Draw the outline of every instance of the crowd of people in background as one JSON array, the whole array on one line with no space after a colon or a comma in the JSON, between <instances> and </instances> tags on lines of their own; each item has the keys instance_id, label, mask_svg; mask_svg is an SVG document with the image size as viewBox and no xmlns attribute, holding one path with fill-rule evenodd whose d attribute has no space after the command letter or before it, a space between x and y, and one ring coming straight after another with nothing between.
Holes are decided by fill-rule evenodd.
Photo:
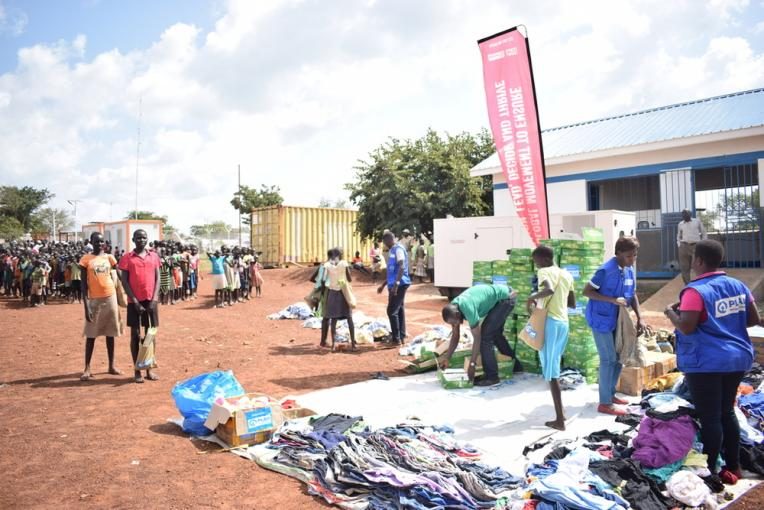
<instances>
[{"instance_id":1,"label":"crowd of people in background","mask_svg":"<svg viewBox=\"0 0 764 510\"><path fill-rule=\"evenodd\" d=\"M221 308L250 300L254 293L254 297L262 297L263 278L262 274L263 266L259 263L259 258L253 249L236 246L232 248L224 246L212 253L206 252L212 266L212 282L215 293L214 308Z\"/></svg>"},{"instance_id":2,"label":"crowd of people in background","mask_svg":"<svg viewBox=\"0 0 764 510\"><path fill-rule=\"evenodd\" d=\"M90 239L73 242L55 242L44 240L12 241L0 246L0 275L2 282L0 293L7 298L18 299L32 307L45 306L52 298L68 303L82 303L82 258L94 251ZM215 306L229 306L262 294L262 267L254 250L248 248L224 246L208 256L213 263L213 282L216 292ZM156 241L149 244L147 249L157 255L160 261L160 283L159 302L166 305L173 305L179 301L194 300L198 298L198 285L201 278L199 267L201 258L196 245L170 241ZM101 248L103 254L110 255L118 262L125 254L125 250L113 249L107 240ZM218 276L223 275L224 282Z\"/></svg>"},{"instance_id":3,"label":"crowd of people in background","mask_svg":"<svg viewBox=\"0 0 764 510\"><path fill-rule=\"evenodd\" d=\"M69 243L41 241L12 241L0 247L0 275L2 275L2 292L4 296L19 299L30 306L37 307L47 305L50 298L59 298L70 303L82 301L81 281L82 273L79 261L85 255L92 252L93 247L87 240ZM111 254L111 247L107 247L109 253Z\"/></svg>"}]
</instances>

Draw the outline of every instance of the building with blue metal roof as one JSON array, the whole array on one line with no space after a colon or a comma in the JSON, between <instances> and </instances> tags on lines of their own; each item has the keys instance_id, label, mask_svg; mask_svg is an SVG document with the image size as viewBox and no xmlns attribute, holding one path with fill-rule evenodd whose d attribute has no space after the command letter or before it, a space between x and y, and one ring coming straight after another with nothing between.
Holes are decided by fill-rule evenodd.
<instances>
[{"instance_id":1,"label":"building with blue metal roof","mask_svg":"<svg viewBox=\"0 0 764 510\"><path fill-rule=\"evenodd\" d=\"M729 265L740 267L760 267L763 253L760 225L764 203L758 190L764 167L764 87L544 130L542 136L545 158L547 191L550 214L613 209L636 212L638 229L635 233L641 240L640 274L647 276L670 276L676 272L676 226L684 208L694 211L703 221L710 233L725 243ZM492 175L494 183L494 216L515 216L498 156L494 155L472 168L472 176ZM561 225L552 224L553 234L562 230Z\"/></svg>"}]
</instances>

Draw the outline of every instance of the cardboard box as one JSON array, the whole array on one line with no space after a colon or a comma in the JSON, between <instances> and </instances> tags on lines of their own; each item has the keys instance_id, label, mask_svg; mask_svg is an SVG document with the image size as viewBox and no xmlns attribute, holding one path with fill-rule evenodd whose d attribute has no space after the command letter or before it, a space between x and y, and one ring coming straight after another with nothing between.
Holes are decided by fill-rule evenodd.
<instances>
[{"instance_id":1,"label":"cardboard box","mask_svg":"<svg viewBox=\"0 0 764 510\"><path fill-rule=\"evenodd\" d=\"M308 408L296 407L297 408L286 409L282 409L282 413L285 421L308 417L313 416L317 414L316 412Z\"/></svg>"},{"instance_id":2,"label":"cardboard box","mask_svg":"<svg viewBox=\"0 0 764 510\"><path fill-rule=\"evenodd\" d=\"M669 373L677 367L676 355L667 353L652 351L648 351L646 356L647 362L655 364L654 374L654 378L660 377Z\"/></svg>"},{"instance_id":3,"label":"cardboard box","mask_svg":"<svg viewBox=\"0 0 764 510\"><path fill-rule=\"evenodd\" d=\"M250 393L245 395L225 399L229 404L233 404L246 396L250 399L255 399L261 401L250 408L233 410L223 405L213 404L212 408L204 425L208 429L215 430L217 436L232 447L247 445L259 444L269 440L273 432L284 422L284 416L280 405L265 395L256 393Z\"/></svg>"},{"instance_id":4,"label":"cardboard box","mask_svg":"<svg viewBox=\"0 0 764 510\"><path fill-rule=\"evenodd\" d=\"M623 367L616 389L623 394L634 396L641 396L641 391L647 383L655 378L656 368L656 364L654 362L643 368L635 367Z\"/></svg>"},{"instance_id":5,"label":"cardboard box","mask_svg":"<svg viewBox=\"0 0 764 510\"><path fill-rule=\"evenodd\" d=\"M513 376L515 359L510 356L504 355L497 351L496 354L499 376L501 380L511 379ZM475 376L484 375L481 356L477 357ZM471 356L469 356L464 359L463 368L465 372L468 370L471 360Z\"/></svg>"},{"instance_id":6,"label":"cardboard box","mask_svg":"<svg viewBox=\"0 0 764 510\"><path fill-rule=\"evenodd\" d=\"M469 381L466 371L463 369L448 369L444 371L438 369L438 377L443 388L448 389L465 389L473 387L473 383Z\"/></svg>"}]
</instances>

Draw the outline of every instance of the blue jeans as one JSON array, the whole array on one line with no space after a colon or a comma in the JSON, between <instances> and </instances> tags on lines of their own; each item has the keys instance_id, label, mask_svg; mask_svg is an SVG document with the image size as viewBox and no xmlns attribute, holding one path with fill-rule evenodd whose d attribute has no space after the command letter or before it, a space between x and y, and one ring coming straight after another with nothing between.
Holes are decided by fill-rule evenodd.
<instances>
[{"instance_id":1,"label":"blue jeans","mask_svg":"<svg viewBox=\"0 0 764 510\"><path fill-rule=\"evenodd\" d=\"M599 376L599 396L600 404L611 405L615 393L615 389L623 366L620 362L619 357L615 349L615 331L607 332L592 331L600 359Z\"/></svg>"},{"instance_id":2,"label":"blue jeans","mask_svg":"<svg viewBox=\"0 0 764 510\"><path fill-rule=\"evenodd\" d=\"M388 288L388 299L387 314L390 322L392 338L393 342L402 342L406 335L405 312L405 297L408 285L399 286L396 296L392 294L392 288Z\"/></svg>"}]
</instances>

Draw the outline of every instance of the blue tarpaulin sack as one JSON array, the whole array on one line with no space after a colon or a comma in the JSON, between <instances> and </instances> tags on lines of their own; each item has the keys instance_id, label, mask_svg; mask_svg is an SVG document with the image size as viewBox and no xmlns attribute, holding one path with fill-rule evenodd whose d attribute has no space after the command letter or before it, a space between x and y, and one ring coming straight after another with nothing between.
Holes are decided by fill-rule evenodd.
<instances>
[{"instance_id":1,"label":"blue tarpaulin sack","mask_svg":"<svg viewBox=\"0 0 764 510\"><path fill-rule=\"evenodd\" d=\"M204 425L214 402L219 397L227 398L244 395L245 391L233 374L230 370L228 371L218 371L202 374L176 384L171 392L173 398L178 409L184 418L183 423L183 431L192 435L205 436L211 433Z\"/></svg>"}]
</instances>

